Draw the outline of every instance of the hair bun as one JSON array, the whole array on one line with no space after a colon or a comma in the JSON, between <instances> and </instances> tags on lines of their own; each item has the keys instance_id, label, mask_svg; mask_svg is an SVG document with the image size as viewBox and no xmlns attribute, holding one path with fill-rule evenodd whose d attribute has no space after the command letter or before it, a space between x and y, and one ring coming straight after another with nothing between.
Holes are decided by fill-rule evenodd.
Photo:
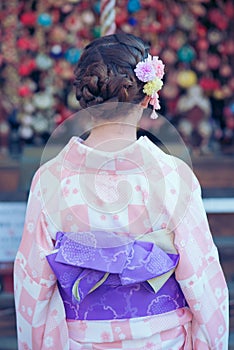
<instances>
[{"instance_id":1,"label":"hair bun","mask_svg":"<svg viewBox=\"0 0 234 350\"><path fill-rule=\"evenodd\" d=\"M75 72L76 78L74 84L76 87L76 96L79 101L82 108L96 105L108 100L115 99L120 102L125 102L138 103L143 100L144 96L143 89L143 84L136 76L134 72L134 68L139 61L143 60L144 56L147 56L149 46L140 39L130 34L120 34L118 35L111 35L104 37L95 40L85 48L77 65Z\"/></svg>"}]
</instances>

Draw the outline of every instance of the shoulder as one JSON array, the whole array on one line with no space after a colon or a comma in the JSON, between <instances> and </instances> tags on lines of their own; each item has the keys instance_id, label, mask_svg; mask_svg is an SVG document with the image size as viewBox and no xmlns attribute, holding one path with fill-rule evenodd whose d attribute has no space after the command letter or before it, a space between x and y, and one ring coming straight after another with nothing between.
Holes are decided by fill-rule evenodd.
<instances>
[{"instance_id":1,"label":"shoulder","mask_svg":"<svg viewBox=\"0 0 234 350\"><path fill-rule=\"evenodd\" d=\"M74 137L63 147L61 146L57 148L53 147L45 147L41 157L41 164L34 174L32 179L30 191L35 191L35 189L41 192L41 195L45 194L45 192L52 192L52 190L56 191L56 187L57 189L62 180L62 176L64 175L63 167L64 169L64 160L66 157L66 155L74 142Z\"/></svg>"},{"instance_id":2,"label":"shoulder","mask_svg":"<svg viewBox=\"0 0 234 350\"><path fill-rule=\"evenodd\" d=\"M187 157L188 163L183 160L177 156L170 154L170 150L167 152L153 143L153 142L146 137L144 137L144 147L146 147L160 166L165 175L169 178L179 180L181 186L185 185L188 190L192 192L198 188L200 189L200 185L199 181L194 173L192 166L192 162L189 156Z\"/></svg>"},{"instance_id":3,"label":"shoulder","mask_svg":"<svg viewBox=\"0 0 234 350\"><path fill-rule=\"evenodd\" d=\"M76 147L73 145L77 145L76 139L78 139L76 137L72 137L64 146L60 145L56 146L52 145L49 145L45 147L41 157L41 164L36 173L36 177L41 176L46 173L48 175L52 174L50 175L57 177L62 174L61 173L61 169L66 167L67 158L69 157L69 160L72 156L71 157L72 150Z\"/></svg>"}]
</instances>

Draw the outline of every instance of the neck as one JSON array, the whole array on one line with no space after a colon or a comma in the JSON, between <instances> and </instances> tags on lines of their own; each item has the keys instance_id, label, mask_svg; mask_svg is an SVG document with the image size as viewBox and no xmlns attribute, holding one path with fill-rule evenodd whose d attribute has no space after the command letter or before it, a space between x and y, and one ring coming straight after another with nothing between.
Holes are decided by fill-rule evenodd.
<instances>
[{"instance_id":1,"label":"neck","mask_svg":"<svg viewBox=\"0 0 234 350\"><path fill-rule=\"evenodd\" d=\"M83 143L90 147L105 151L114 151L119 150L126 147L137 139L137 129L136 125L119 122L106 122L93 128L89 136Z\"/></svg>"},{"instance_id":2,"label":"neck","mask_svg":"<svg viewBox=\"0 0 234 350\"><path fill-rule=\"evenodd\" d=\"M127 115L123 116L110 120L94 120L94 126L91 130L89 137L85 140L84 144L98 150L107 151L115 151L120 150L126 147L136 141L137 137L137 125L141 117L143 109L138 106L131 109L131 113L127 113Z\"/></svg>"}]
</instances>

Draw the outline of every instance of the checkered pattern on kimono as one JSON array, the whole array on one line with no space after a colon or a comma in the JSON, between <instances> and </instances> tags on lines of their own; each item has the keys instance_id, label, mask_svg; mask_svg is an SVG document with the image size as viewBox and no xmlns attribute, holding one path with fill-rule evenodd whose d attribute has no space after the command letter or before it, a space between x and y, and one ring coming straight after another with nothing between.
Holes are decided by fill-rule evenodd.
<instances>
[{"instance_id":1,"label":"checkered pattern on kimono","mask_svg":"<svg viewBox=\"0 0 234 350\"><path fill-rule=\"evenodd\" d=\"M70 341L70 345L72 350L85 349L151 349L165 350L172 349L180 349L191 350L191 325L190 321L192 317L191 313L188 309L184 309L179 312L170 312L164 315L158 315L126 320L117 320L93 322L82 321L68 322L68 327L71 340Z\"/></svg>"},{"instance_id":2,"label":"checkered pattern on kimono","mask_svg":"<svg viewBox=\"0 0 234 350\"><path fill-rule=\"evenodd\" d=\"M205 345L201 346L202 342L206 343L209 338L209 345L211 349L227 349L228 319L228 292L226 282L222 271L220 267L217 249L213 242L201 197L201 190L198 181L194 178L196 187L194 191L193 197L184 219L175 231L175 245L180 255L180 260L176 272L176 277L182 289L190 308L194 315L193 322L196 326L198 339L194 341L197 347L206 349Z\"/></svg>"},{"instance_id":3,"label":"checkered pattern on kimono","mask_svg":"<svg viewBox=\"0 0 234 350\"><path fill-rule=\"evenodd\" d=\"M228 293L226 284L209 228L202 203L199 183L188 166L177 158L168 156L146 138L142 138L136 145L117 158L103 159L101 173L95 167L93 154L88 155L84 146L73 137L59 155L41 167L34 177L31 188L22 240L15 260L14 275L18 341L19 350L24 349L43 350L50 349L63 350L74 349L169 349L176 350L184 344L184 349L191 350L191 341L195 350L228 349ZM180 260L176 272L176 277L180 284L188 303L190 309L182 310L182 316L176 311L166 314L160 315L160 322L153 316L128 320L111 320L104 323L100 321L81 321L67 322L62 301L57 288L55 277L46 261L45 257L53 248L53 242L57 231L81 231L101 228L124 234L130 233L135 236L163 228L169 228L175 232L175 245L180 255ZM125 205L114 210L107 210L109 204L111 209L118 196Z\"/></svg>"},{"instance_id":4,"label":"checkered pattern on kimono","mask_svg":"<svg viewBox=\"0 0 234 350\"><path fill-rule=\"evenodd\" d=\"M55 278L46 260L45 256L53 247L53 242L47 230L45 221L42 214L41 198L40 193L38 173L37 173L32 183L25 223L23 235L20 247L15 260L14 269L14 282L18 340L18 350L25 349L55 349L55 342L59 342L60 349L69 349L68 333L65 321L65 314L63 310L63 305L56 284Z\"/></svg>"}]
</instances>

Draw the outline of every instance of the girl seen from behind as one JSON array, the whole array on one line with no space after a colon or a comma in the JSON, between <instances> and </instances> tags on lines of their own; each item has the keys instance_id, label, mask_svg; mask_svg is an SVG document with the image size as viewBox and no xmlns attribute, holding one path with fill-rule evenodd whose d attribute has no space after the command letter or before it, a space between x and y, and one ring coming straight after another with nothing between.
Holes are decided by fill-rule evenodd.
<instances>
[{"instance_id":1,"label":"girl seen from behind","mask_svg":"<svg viewBox=\"0 0 234 350\"><path fill-rule=\"evenodd\" d=\"M98 349L126 349L195 350L228 349L228 291L202 202L199 182L188 165L181 160L165 153L145 136L136 137L137 127L144 111L153 111L160 108L158 91L162 88L164 66L160 58L149 56L149 45L139 38L129 34L114 34L94 40L85 48L76 68L74 84L84 123L87 117L92 125L87 139L73 136L59 154L39 168L32 181L22 240L15 260L14 273L18 342L18 349L55 349L59 350Z\"/></svg>"}]
</instances>

